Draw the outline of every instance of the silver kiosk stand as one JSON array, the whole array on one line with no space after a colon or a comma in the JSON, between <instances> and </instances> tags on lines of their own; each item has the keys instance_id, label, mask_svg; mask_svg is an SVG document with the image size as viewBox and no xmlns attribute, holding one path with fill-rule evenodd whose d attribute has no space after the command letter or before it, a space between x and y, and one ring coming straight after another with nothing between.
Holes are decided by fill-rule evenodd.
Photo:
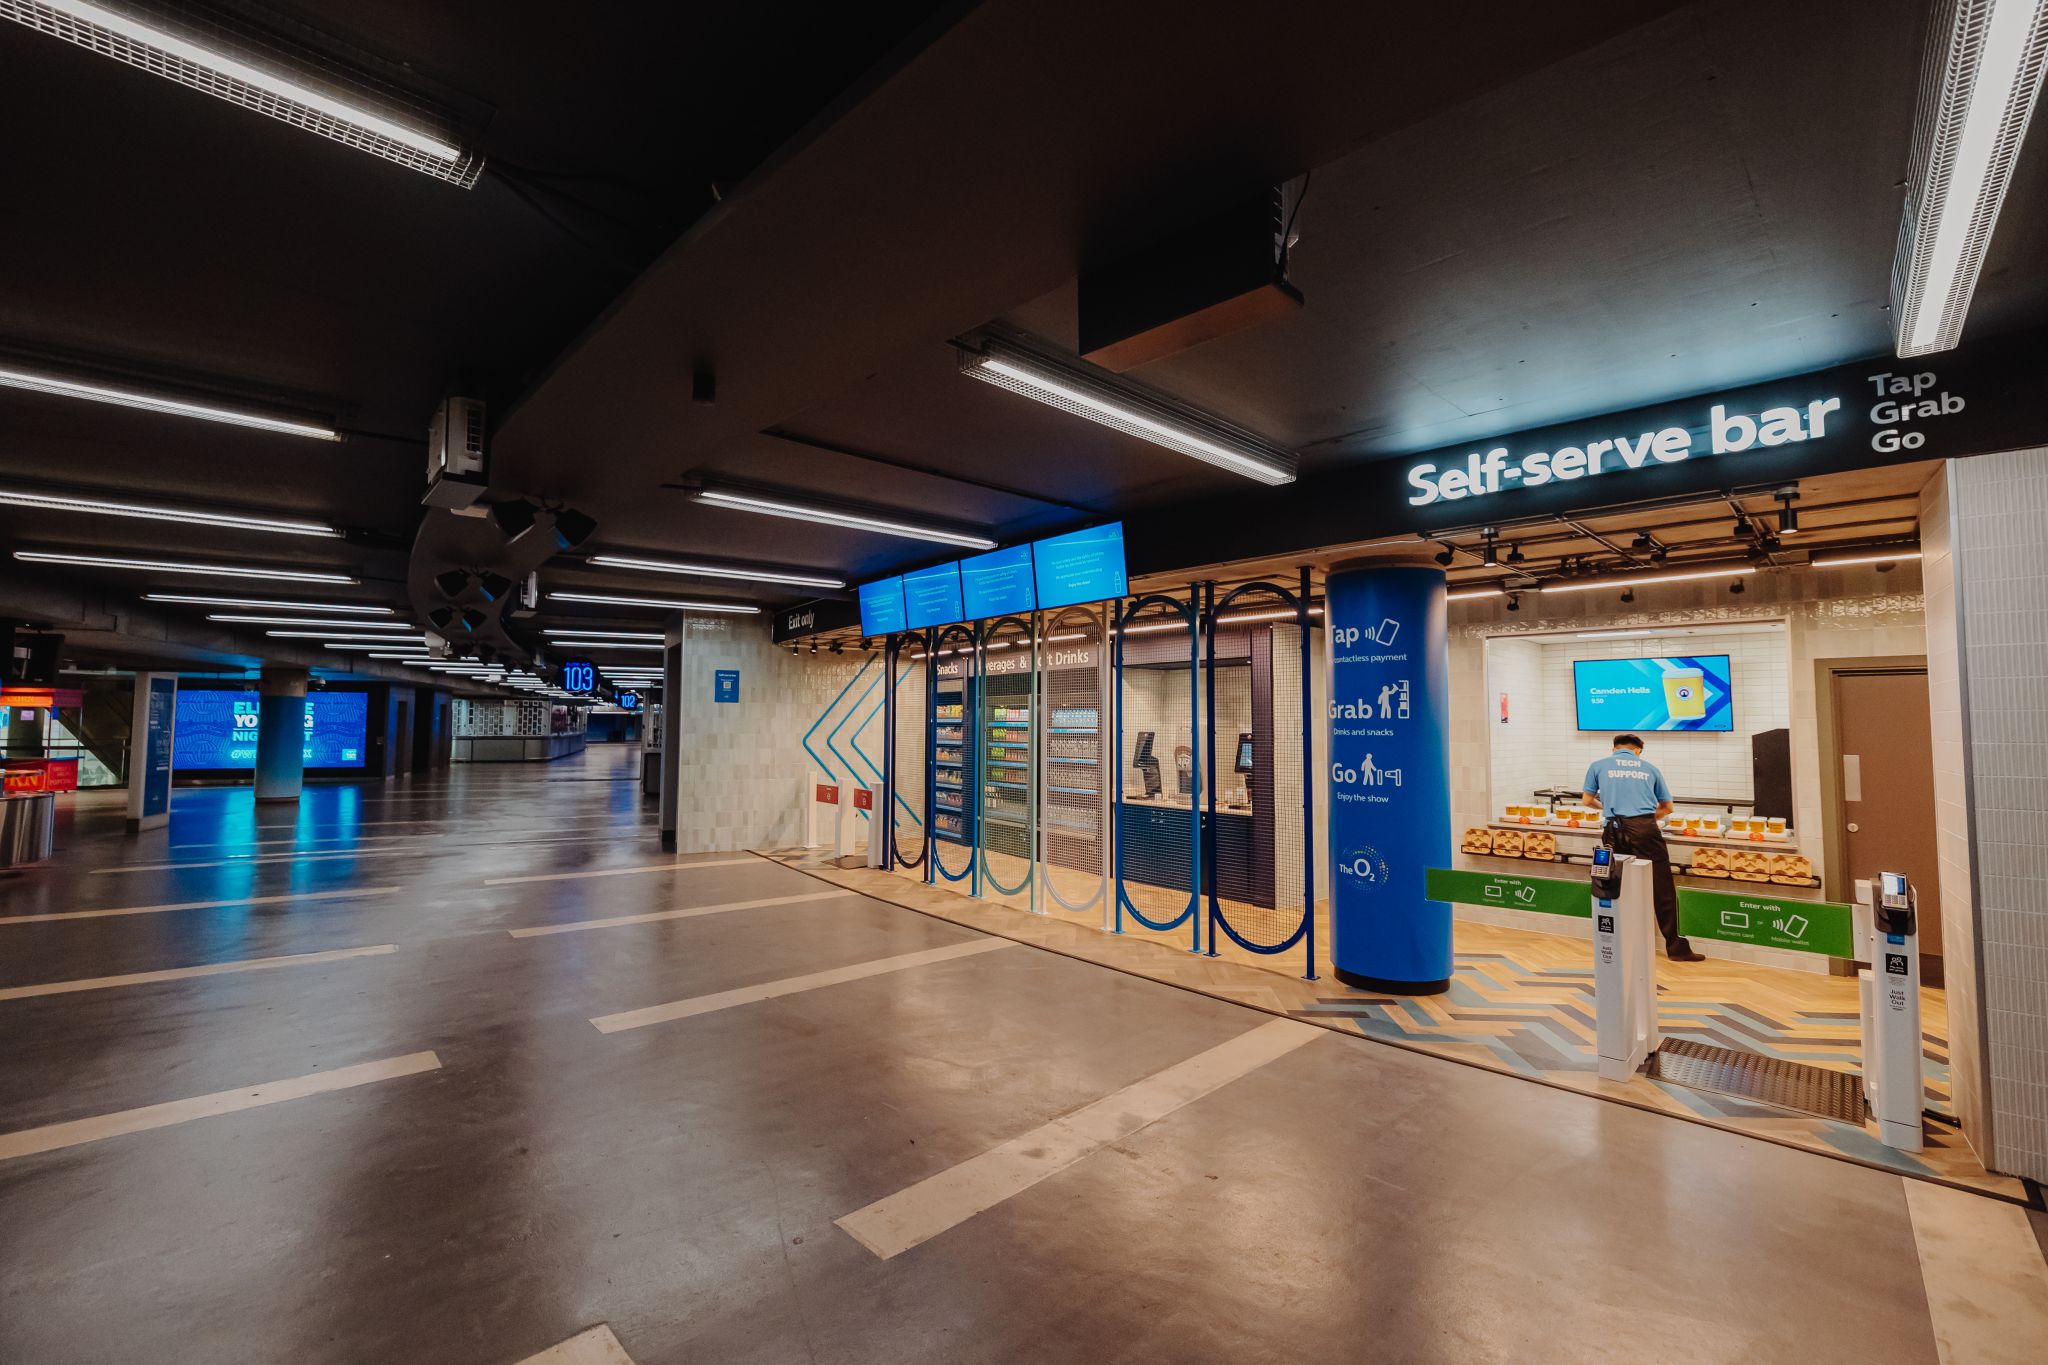
<instances>
[{"instance_id":1,"label":"silver kiosk stand","mask_svg":"<svg viewBox=\"0 0 2048 1365\"><path fill-rule=\"evenodd\" d=\"M1651 864L1631 855L1614 853L1603 846L1594 849L1591 885L1595 956L1595 997L1599 1076L1605 1080L1625 1081L1637 1073L1658 1046L1660 1038L1655 995L1653 889Z\"/></svg>"},{"instance_id":2,"label":"silver kiosk stand","mask_svg":"<svg viewBox=\"0 0 2048 1365\"><path fill-rule=\"evenodd\" d=\"M1875 884L1860 879L1856 884L1857 898L1868 914L1867 954L1870 967L1859 972L1864 1046L1864 1090L1883 1143L1896 1149L1918 1152L1924 1145L1922 1117L1925 1091L1922 1057L1920 971L1917 941L1917 895L1904 874L1885 872Z\"/></svg>"}]
</instances>

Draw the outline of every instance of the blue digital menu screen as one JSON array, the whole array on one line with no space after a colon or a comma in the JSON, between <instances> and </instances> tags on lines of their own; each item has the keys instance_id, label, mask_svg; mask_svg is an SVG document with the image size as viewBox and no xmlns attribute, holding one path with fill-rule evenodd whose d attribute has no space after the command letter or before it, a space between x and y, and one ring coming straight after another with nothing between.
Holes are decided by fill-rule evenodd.
<instances>
[{"instance_id":1,"label":"blue digital menu screen","mask_svg":"<svg viewBox=\"0 0 2048 1365\"><path fill-rule=\"evenodd\" d=\"M1117 522L1039 541L1031 546L1039 608L1050 609L1123 597L1128 591L1122 524Z\"/></svg>"},{"instance_id":2,"label":"blue digital menu screen","mask_svg":"<svg viewBox=\"0 0 2048 1365\"><path fill-rule=\"evenodd\" d=\"M1730 655L1588 660L1573 661L1577 729L1593 731L1731 731L1733 727L1732 686Z\"/></svg>"},{"instance_id":3,"label":"blue digital menu screen","mask_svg":"<svg viewBox=\"0 0 2048 1365\"><path fill-rule=\"evenodd\" d=\"M912 629L951 624L965 620L958 561L902 575L907 625Z\"/></svg>"},{"instance_id":4,"label":"blue digital menu screen","mask_svg":"<svg viewBox=\"0 0 2048 1365\"><path fill-rule=\"evenodd\" d=\"M959 568L965 617L974 620L1031 612L1036 603L1031 547L1024 545L994 551L959 561Z\"/></svg>"},{"instance_id":5,"label":"blue digital menu screen","mask_svg":"<svg viewBox=\"0 0 2048 1365\"><path fill-rule=\"evenodd\" d=\"M215 770L254 769L260 704L255 690L178 690L172 759L175 770ZM303 762L307 768L361 768L364 764L368 696L363 692L310 692L306 698Z\"/></svg>"},{"instance_id":6,"label":"blue digital menu screen","mask_svg":"<svg viewBox=\"0 0 2048 1365\"><path fill-rule=\"evenodd\" d=\"M903 582L899 576L863 584L858 589L861 626L864 636L884 636L908 630Z\"/></svg>"}]
</instances>

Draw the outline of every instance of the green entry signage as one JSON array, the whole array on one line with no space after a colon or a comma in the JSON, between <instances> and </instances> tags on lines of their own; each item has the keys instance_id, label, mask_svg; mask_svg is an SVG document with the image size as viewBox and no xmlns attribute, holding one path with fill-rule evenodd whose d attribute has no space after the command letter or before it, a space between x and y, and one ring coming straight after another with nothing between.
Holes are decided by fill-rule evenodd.
<instances>
[{"instance_id":1,"label":"green entry signage","mask_svg":"<svg viewBox=\"0 0 2048 1365\"><path fill-rule=\"evenodd\" d=\"M1767 892L1735 893L1679 888L1680 926L1682 934L1783 950L1814 953L1843 958L1854 958L1851 908L1846 904L1781 897Z\"/></svg>"},{"instance_id":2,"label":"green entry signage","mask_svg":"<svg viewBox=\"0 0 2048 1365\"><path fill-rule=\"evenodd\" d=\"M1426 873L1426 895L1429 899L1579 917L1590 916L1590 886L1584 881L1432 868Z\"/></svg>"}]
</instances>

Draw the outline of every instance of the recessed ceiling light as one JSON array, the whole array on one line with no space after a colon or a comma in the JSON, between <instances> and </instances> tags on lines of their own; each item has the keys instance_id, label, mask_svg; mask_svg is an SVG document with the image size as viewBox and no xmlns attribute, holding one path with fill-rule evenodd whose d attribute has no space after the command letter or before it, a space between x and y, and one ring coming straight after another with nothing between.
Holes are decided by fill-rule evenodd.
<instances>
[{"instance_id":1,"label":"recessed ceiling light","mask_svg":"<svg viewBox=\"0 0 2048 1365\"><path fill-rule=\"evenodd\" d=\"M611 639L652 641L659 642L665 637L659 632L623 632L617 631L574 629L547 629L543 631L544 636L598 639Z\"/></svg>"},{"instance_id":2,"label":"recessed ceiling light","mask_svg":"<svg viewBox=\"0 0 2048 1365\"><path fill-rule=\"evenodd\" d=\"M682 575L829 589L845 588L847 582L842 578L772 570L734 568L693 562L655 561L626 556L603 554L592 556L587 562L594 565Z\"/></svg>"},{"instance_id":3,"label":"recessed ceiling light","mask_svg":"<svg viewBox=\"0 0 2048 1365\"><path fill-rule=\"evenodd\" d=\"M340 433L327 426L221 406L160 393L154 393L78 378L7 365L0 367L0 386L50 395L84 400L328 441L340 441ZM5 0L0 0L0 13L5 13Z\"/></svg>"},{"instance_id":4,"label":"recessed ceiling light","mask_svg":"<svg viewBox=\"0 0 2048 1365\"><path fill-rule=\"evenodd\" d=\"M272 638L335 640L372 642L377 647L388 648L398 644L425 644L425 634L416 631L409 635L370 634L327 630L268 630L263 633Z\"/></svg>"},{"instance_id":5,"label":"recessed ceiling light","mask_svg":"<svg viewBox=\"0 0 2048 1365\"><path fill-rule=\"evenodd\" d=\"M665 646L659 642L645 643L637 641L586 639L562 640L556 643L567 646L573 646L578 649L600 649L661 650Z\"/></svg>"},{"instance_id":6,"label":"recessed ceiling light","mask_svg":"<svg viewBox=\"0 0 2048 1365\"><path fill-rule=\"evenodd\" d=\"M343 584L355 584L359 580L349 575L327 572L141 559L48 552L14 551L14 558L26 562L46 563L195 575Z\"/></svg>"},{"instance_id":7,"label":"recessed ceiling light","mask_svg":"<svg viewBox=\"0 0 2048 1365\"><path fill-rule=\"evenodd\" d=\"M1568 583L1547 583L1539 585L1535 590L1547 596L1558 594L1597 590L1608 590L1627 587L1752 575L1757 572L1756 566L1745 564L1732 566L1638 576L1596 577Z\"/></svg>"},{"instance_id":8,"label":"recessed ceiling light","mask_svg":"<svg viewBox=\"0 0 2048 1365\"><path fill-rule=\"evenodd\" d=\"M421 633L419 628L405 623L338 619L333 620L269 615L225 613L208 613L206 620L228 623L332 628L359 631L389 631L416 635Z\"/></svg>"},{"instance_id":9,"label":"recessed ceiling light","mask_svg":"<svg viewBox=\"0 0 2048 1365\"><path fill-rule=\"evenodd\" d=\"M416 125L423 110L379 108L390 99L372 94L367 82L322 59L316 67L311 53L296 63L284 44L266 35L242 37L220 28L188 28L169 16L137 16L88 0L4 0L1 16L231 103L466 188L473 186L482 168L482 157L462 151L446 134Z\"/></svg>"},{"instance_id":10,"label":"recessed ceiling light","mask_svg":"<svg viewBox=\"0 0 2048 1365\"><path fill-rule=\"evenodd\" d=\"M119 501L85 496L0 487L0 504L25 507L46 511L59 511L153 520L214 527L332 538L341 534L332 527L318 522L241 513L216 512Z\"/></svg>"},{"instance_id":11,"label":"recessed ceiling light","mask_svg":"<svg viewBox=\"0 0 2048 1365\"><path fill-rule=\"evenodd\" d=\"M760 614L761 608L753 605L672 599L657 599L577 592L552 592L547 593L548 599L598 604L646 607L668 610L713 612L739 614Z\"/></svg>"},{"instance_id":12,"label":"recessed ceiling light","mask_svg":"<svg viewBox=\"0 0 2048 1365\"><path fill-rule=\"evenodd\" d=\"M1926 60L1903 225L1893 275L1893 316L1899 357L1910 357L1949 349L1958 344L1967 311L2042 81L2044 48L2048 48L2048 7L2036 0L1958 0L1943 12L1950 17L1946 32L1930 32L1930 45L1940 45Z\"/></svg>"},{"instance_id":13,"label":"recessed ceiling light","mask_svg":"<svg viewBox=\"0 0 2048 1365\"><path fill-rule=\"evenodd\" d=\"M962 373L1091 421L1267 485L1283 485L1296 480L1294 454L1230 429L1215 419L1103 375L1075 361L1044 355L988 337L977 350L962 351L959 359Z\"/></svg>"},{"instance_id":14,"label":"recessed ceiling light","mask_svg":"<svg viewBox=\"0 0 2048 1365\"><path fill-rule=\"evenodd\" d=\"M709 488L698 491L695 499L706 504L746 512L982 550L993 549L997 542L984 536L855 511L795 501L786 498L733 490Z\"/></svg>"},{"instance_id":15,"label":"recessed ceiling light","mask_svg":"<svg viewBox=\"0 0 2048 1365\"><path fill-rule=\"evenodd\" d=\"M145 593L142 598L147 601L240 608L369 615L396 615L393 608L381 605L299 602L280 600L249 599L169 593Z\"/></svg>"}]
</instances>

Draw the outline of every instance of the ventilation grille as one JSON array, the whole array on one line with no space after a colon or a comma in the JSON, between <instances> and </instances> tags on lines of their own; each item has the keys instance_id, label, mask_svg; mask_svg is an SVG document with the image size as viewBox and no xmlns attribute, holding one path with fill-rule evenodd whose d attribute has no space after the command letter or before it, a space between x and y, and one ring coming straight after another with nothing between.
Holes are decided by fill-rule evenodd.
<instances>
[{"instance_id":1,"label":"ventilation grille","mask_svg":"<svg viewBox=\"0 0 2048 1365\"><path fill-rule=\"evenodd\" d=\"M475 186L485 164L482 155L458 147L450 119L394 86L371 82L310 51L176 13L108 3L98 6L119 19L129 19L199 46L229 60L358 109L452 155L414 145L151 46L140 39L58 11L35 0L0 0L0 16L205 94L466 189Z\"/></svg>"}]
</instances>

